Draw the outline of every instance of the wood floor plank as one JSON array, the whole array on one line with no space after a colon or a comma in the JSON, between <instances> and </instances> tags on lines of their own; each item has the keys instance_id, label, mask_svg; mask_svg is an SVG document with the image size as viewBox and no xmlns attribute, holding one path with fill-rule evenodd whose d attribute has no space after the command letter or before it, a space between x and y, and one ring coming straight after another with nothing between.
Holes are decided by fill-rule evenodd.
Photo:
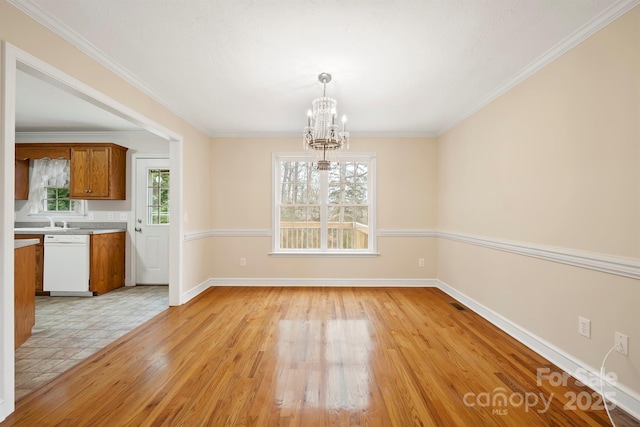
<instances>
[{"instance_id":1,"label":"wood floor plank","mask_svg":"<svg viewBox=\"0 0 640 427\"><path fill-rule=\"evenodd\" d=\"M465 307L452 305L455 301L437 289L427 288L211 288L184 306L171 308L18 402L15 411L1 426L56 426L60 425L127 426L472 426L611 425L604 410L566 410L567 396L589 390L570 380L566 386L555 386L547 382L538 385L536 370L545 367L556 373L560 370ZM637 425L633 419L618 412L617 426ZM527 406L521 399L539 397Z\"/></svg>"}]
</instances>

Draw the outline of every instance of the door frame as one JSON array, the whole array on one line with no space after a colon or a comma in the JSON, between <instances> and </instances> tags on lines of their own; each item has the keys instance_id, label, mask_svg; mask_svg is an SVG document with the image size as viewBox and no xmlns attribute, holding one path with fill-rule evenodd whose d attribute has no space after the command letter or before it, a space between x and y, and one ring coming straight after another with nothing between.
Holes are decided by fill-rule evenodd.
<instances>
[{"instance_id":1,"label":"door frame","mask_svg":"<svg viewBox=\"0 0 640 427\"><path fill-rule=\"evenodd\" d=\"M130 232L132 236L131 243L132 256L130 260L130 269L131 281L133 285L137 285L137 256L135 256L137 234L135 233L136 219L138 217L137 206L137 199L139 195L137 193L137 159L169 159L169 164L170 172L173 176L173 171L171 168L171 164L170 157L164 154L152 154L136 153L131 156L132 161L131 170L132 183L131 188L131 197L133 217L130 223L133 228ZM174 220L171 218L172 212L173 198L172 187L170 187L170 221L169 228ZM170 238L170 252L171 250L171 236ZM174 179L172 175L170 179Z\"/></svg>"},{"instance_id":2,"label":"door frame","mask_svg":"<svg viewBox=\"0 0 640 427\"><path fill-rule=\"evenodd\" d=\"M181 219L183 215L183 200L182 196L183 176L183 137L130 108L6 41L2 41L2 87L0 103L0 148L2 168L0 175L0 199L3 203L0 209L0 228L3 232L0 241L0 265L2 269L0 276L0 366L0 420L4 419L15 410L14 289L14 245L13 241L14 211L14 164L15 138L16 75L18 69L29 73L101 108L127 120L152 133L169 141L169 155L172 178L170 190L174 197L170 210L171 217ZM169 304L174 306L184 303L182 260L183 256L183 221L174 221L170 226L170 255Z\"/></svg>"}]
</instances>

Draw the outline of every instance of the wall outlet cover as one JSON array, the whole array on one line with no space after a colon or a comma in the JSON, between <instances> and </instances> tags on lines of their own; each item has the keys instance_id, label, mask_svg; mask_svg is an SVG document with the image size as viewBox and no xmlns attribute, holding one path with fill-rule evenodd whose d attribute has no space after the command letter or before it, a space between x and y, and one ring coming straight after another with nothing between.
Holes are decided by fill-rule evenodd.
<instances>
[{"instance_id":1,"label":"wall outlet cover","mask_svg":"<svg viewBox=\"0 0 640 427\"><path fill-rule=\"evenodd\" d=\"M591 332L591 322L590 320L583 317L579 317L578 322L578 333L583 336L587 338L590 338Z\"/></svg>"},{"instance_id":2,"label":"wall outlet cover","mask_svg":"<svg viewBox=\"0 0 640 427\"><path fill-rule=\"evenodd\" d=\"M628 355L628 347L629 341L628 336L619 332L615 332L614 338L616 347L616 351L624 355Z\"/></svg>"}]
</instances>

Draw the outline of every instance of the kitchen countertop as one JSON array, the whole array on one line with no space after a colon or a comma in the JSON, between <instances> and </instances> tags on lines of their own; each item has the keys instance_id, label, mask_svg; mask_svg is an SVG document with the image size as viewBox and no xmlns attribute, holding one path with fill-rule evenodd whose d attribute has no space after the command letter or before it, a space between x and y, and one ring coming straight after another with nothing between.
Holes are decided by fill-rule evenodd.
<instances>
[{"instance_id":1,"label":"kitchen countertop","mask_svg":"<svg viewBox=\"0 0 640 427\"><path fill-rule=\"evenodd\" d=\"M112 229L61 229L63 228L57 229L38 230L36 231L32 230L28 230L24 231L17 228L13 230L15 235L34 235L38 234L49 235L94 235L111 233L124 232L127 230L125 229L116 228Z\"/></svg>"},{"instance_id":2,"label":"kitchen countertop","mask_svg":"<svg viewBox=\"0 0 640 427\"><path fill-rule=\"evenodd\" d=\"M29 230L19 230L23 228L46 227L49 226L49 221L44 222L16 222L14 225L14 235L47 235L51 234L56 235L94 235L101 234L122 232L127 230L127 222L69 222L68 225L72 229L65 229L61 228L55 229ZM56 226L62 226L61 221L56 220Z\"/></svg>"},{"instance_id":3,"label":"kitchen countertop","mask_svg":"<svg viewBox=\"0 0 640 427\"><path fill-rule=\"evenodd\" d=\"M20 248L38 244L39 243L39 239L17 239L19 240L14 240L14 249L18 249Z\"/></svg>"}]
</instances>

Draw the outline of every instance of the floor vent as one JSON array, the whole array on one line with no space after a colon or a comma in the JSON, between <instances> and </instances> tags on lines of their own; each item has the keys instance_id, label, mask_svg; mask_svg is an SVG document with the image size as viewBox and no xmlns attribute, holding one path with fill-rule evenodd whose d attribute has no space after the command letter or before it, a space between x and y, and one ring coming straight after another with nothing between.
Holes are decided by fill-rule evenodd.
<instances>
[{"instance_id":1,"label":"floor vent","mask_svg":"<svg viewBox=\"0 0 640 427\"><path fill-rule=\"evenodd\" d=\"M460 311L462 311L466 310L466 308L460 304L456 302L451 303L451 305L455 308Z\"/></svg>"}]
</instances>

